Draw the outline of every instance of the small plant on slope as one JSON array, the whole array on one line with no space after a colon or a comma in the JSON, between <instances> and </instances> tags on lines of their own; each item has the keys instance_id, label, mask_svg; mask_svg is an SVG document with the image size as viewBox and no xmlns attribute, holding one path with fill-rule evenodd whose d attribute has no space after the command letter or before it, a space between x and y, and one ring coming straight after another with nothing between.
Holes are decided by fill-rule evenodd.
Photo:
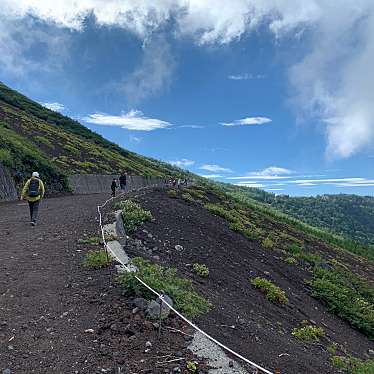
<instances>
[{"instance_id":1,"label":"small plant on slope","mask_svg":"<svg viewBox=\"0 0 374 374\"><path fill-rule=\"evenodd\" d=\"M267 249L271 249L274 248L275 244L271 238L269 237L268 237L264 239L261 244L262 244L263 247Z\"/></svg>"},{"instance_id":2,"label":"small plant on slope","mask_svg":"<svg viewBox=\"0 0 374 374\"><path fill-rule=\"evenodd\" d=\"M298 339L304 341L309 341L307 342L314 341L319 341L320 338L324 336L324 331L321 327L317 327L309 325L302 327L298 328L294 328L292 335Z\"/></svg>"},{"instance_id":3,"label":"small plant on slope","mask_svg":"<svg viewBox=\"0 0 374 374\"><path fill-rule=\"evenodd\" d=\"M97 250L93 251L90 251L86 254L84 262L84 266L85 268L96 269L102 268L107 266L111 263L112 259L110 256L108 256L105 250Z\"/></svg>"},{"instance_id":4,"label":"small plant on slope","mask_svg":"<svg viewBox=\"0 0 374 374\"><path fill-rule=\"evenodd\" d=\"M126 200L122 202L121 201L120 206L122 210L122 215L125 229L128 233L132 233L146 221L152 219L152 216L150 212L145 210L137 203L131 200Z\"/></svg>"},{"instance_id":5,"label":"small plant on slope","mask_svg":"<svg viewBox=\"0 0 374 374\"><path fill-rule=\"evenodd\" d=\"M258 289L263 293L264 293L269 301L279 304L286 304L288 303L288 299L284 291L280 289L280 288L276 286L270 281L264 278L256 277L251 282L254 287Z\"/></svg>"},{"instance_id":6,"label":"small plant on slope","mask_svg":"<svg viewBox=\"0 0 374 374\"><path fill-rule=\"evenodd\" d=\"M129 272L124 273L119 276L119 281L129 295L140 295L151 300L155 296L135 278L137 276L154 289L159 292L164 291L167 295L173 299L177 309L189 317L193 317L209 311L211 305L193 289L191 280L177 277L176 269L171 268L167 269L159 265L155 264L138 257L131 261L133 265L137 268L136 272Z\"/></svg>"},{"instance_id":7,"label":"small plant on slope","mask_svg":"<svg viewBox=\"0 0 374 374\"><path fill-rule=\"evenodd\" d=\"M195 263L193 265L193 269L195 273L202 277L208 277L209 275L209 270L207 266L203 264Z\"/></svg>"}]
</instances>

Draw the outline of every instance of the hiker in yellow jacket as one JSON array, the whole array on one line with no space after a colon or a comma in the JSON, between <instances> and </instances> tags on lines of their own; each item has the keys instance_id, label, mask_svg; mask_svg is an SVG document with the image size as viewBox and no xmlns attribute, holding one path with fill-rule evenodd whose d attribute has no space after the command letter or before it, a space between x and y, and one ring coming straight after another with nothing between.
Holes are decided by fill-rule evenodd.
<instances>
[{"instance_id":1,"label":"hiker in yellow jacket","mask_svg":"<svg viewBox=\"0 0 374 374\"><path fill-rule=\"evenodd\" d=\"M35 227L38 214L40 200L44 197L45 192L45 188L43 183L39 176L39 172L33 172L31 177L25 184L23 188L21 196L21 200L26 199L28 202L30 210L30 215L31 225Z\"/></svg>"}]
</instances>

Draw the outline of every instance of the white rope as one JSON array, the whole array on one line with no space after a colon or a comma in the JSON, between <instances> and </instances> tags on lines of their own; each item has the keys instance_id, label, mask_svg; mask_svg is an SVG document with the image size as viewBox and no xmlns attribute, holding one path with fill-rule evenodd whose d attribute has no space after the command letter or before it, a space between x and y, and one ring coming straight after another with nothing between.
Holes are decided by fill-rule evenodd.
<instances>
[{"instance_id":1,"label":"white rope","mask_svg":"<svg viewBox=\"0 0 374 374\"><path fill-rule=\"evenodd\" d=\"M274 374L274 373L264 368L231 349L211 336L189 320L179 312L165 300L163 295L159 293L137 276L135 274L135 277L141 284L158 297L167 305L170 310L171 310L183 320L196 330L202 334L210 340L222 348L245 362L267 374ZM105 207L109 202L130 192L133 192L151 188L152 188L156 185L150 185L150 186L123 192L119 195L115 197L112 197L104 202L102 205L97 206L98 211L99 215L99 221L101 233L104 245L106 250L110 250L105 239L104 230L102 225L102 221L101 208ZM131 272L127 265L120 260L113 252L112 254L115 258L123 267L127 272Z\"/></svg>"}]
</instances>

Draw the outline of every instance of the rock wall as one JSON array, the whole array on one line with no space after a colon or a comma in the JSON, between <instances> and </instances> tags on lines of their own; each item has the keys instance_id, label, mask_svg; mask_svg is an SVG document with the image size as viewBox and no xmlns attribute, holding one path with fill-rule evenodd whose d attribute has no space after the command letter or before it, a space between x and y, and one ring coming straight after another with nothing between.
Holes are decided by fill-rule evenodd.
<instances>
[{"instance_id":1,"label":"rock wall","mask_svg":"<svg viewBox=\"0 0 374 374\"><path fill-rule=\"evenodd\" d=\"M0 163L0 202L1 200L5 201L16 200L18 196L14 180L7 168L5 167Z\"/></svg>"},{"instance_id":2,"label":"rock wall","mask_svg":"<svg viewBox=\"0 0 374 374\"><path fill-rule=\"evenodd\" d=\"M118 183L119 175L110 175L88 174L78 174L69 177L69 183L73 193L78 194L105 193L110 193L111 191L110 187L112 182L113 178L117 179L117 185ZM127 176L127 189L139 188L148 186L153 185L163 185L163 179L159 178L150 177L132 176Z\"/></svg>"}]
</instances>

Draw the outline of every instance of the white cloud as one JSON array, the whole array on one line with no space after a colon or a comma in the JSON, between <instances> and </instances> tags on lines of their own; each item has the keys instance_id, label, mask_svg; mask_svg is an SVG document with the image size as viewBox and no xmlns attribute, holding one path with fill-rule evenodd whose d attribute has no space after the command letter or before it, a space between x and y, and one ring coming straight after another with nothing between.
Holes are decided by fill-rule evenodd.
<instances>
[{"instance_id":1,"label":"white cloud","mask_svg":"<svg viewBox=\"0 0 374 374\"><path fill-rule=\"evenodd\" d=\"M140 143L142 140L142 138L131 135L129 137L129 141L132 143Z\"/></svg>"},{"instance_id":2,"label":"white cloud","mask_svg":"<svg viewBox=\"0 0 374 374\"><path fill-rule=\"evenodd\" d=\"M188 168L186 167L193 166L195 163L196 162L185 158L182 159L173 161L169 161L169 163L175 166L183 168Z\"/></svg>"},{"instance_id":3,"label":"white cloud","mask_svg":"<svg viewBox=\"0 0 374 374\"><path fill-rule=\"evenodd\" d=\"M237 180L241 180L240 179L244 180L255 179L266 180L289 179L293 173L293 171L285 168L275 166L271 166L269 167L259 171L251 172L243 176L231 177L227 179Z\"/></svg>"},{"instance_id":4,"label":"white cloud","mask_svg":"<svg viewBox=\"0 0 374 374\"><path fill-rule=\"evenodd\" d=\"M158 119L150 118L146 117L141 111L131 110L130 112L119 115L113 115L98 113L91 114L83 118L85 122L98 125L113 126L117 126L126 129L130 130L143 131L150 131L158 129L164 129L173 125L169 122Z\"/></svg>"},{"instance_id":5,"label":"white cloud","mask_svg":"<svg viewBox=\"0 0 374 374\"><path fill-rule=\"evenodd\" d=\"M267 186L260 183L252 182L254 183L244 182L240 182L235 184L237 186L253 188L264 188Z\"/></svg>"},{"instance_id":6,"label":"white cloud","mask_svg":"<svg viewBox=\"0 0 374 374\"><path fill-rule=\"evenodd\" d=\"M248 117L243 119L232 121L234 122L226 123L221 123L222 126L235 126L254 125L260 125L272 122L272 120L266 117Z\"/></svg>"},{"instance_id":7,"label":"white cloud","mask_svg":"<svg viewBox=\"0 0 374 374\"><path fill-rule=\"evenodd\" d=\"M204 126L198 125L183 125L178 127L182 128L186 128L199 129L204 128Z\"/></svg>"},{"instance_id":8,"label":"white cloud","mask_svg":"<svg viewBox=\"0 0 374 374\"><path fill-rule=\"evenodd\" d=\"M209 175L200 174L201 177L208 178L223 178L223 175L217 174L207 174Z\"/></svg>"},{"instance_id":9,"label":"white cloud","mask_svg":"<svg viewBox=\"0 0 374 374\"><path fill-rule=\"evenodd\" d=\"M204 164L200 166L199 169L204 170L211 172L216 172L231 173L232 171L231 169L227 168L214 164Z\"/></svg>"},{"instance_id":10,"label":"white cloud","mask_svg":"<svg viewBox=\"0 0 374 374\"><path fill-rule=\"evenodd\" d=\"M146 41L143 46L143 56L142 61L130 76L130 77L123 82L122 89L126 94L128 102L131 106L135 106L142 100L149 96L154 96L162 90L168 87L171 81L175 65L174 59L170 50L169 44L166 39L160 36L158 36Z\"/></svg>"},{"instance_id":11,"label":"white cloud","mask_svg":"<svg viewBox=\"0 0 374 374\"><path fill-rule=\"evenodd\" d=\"M42 105L51 110L58 112L63 112L65 110L65 106L63 104L56 102L50 102L52 103L45 102L47 103L42 103Z\"/></svg>"},{"instance_id":12,"label":"white cloud","mask_svg":"<svg viewBox=\"0 0 374 374\"><path fill-rule=\"evenodd\" d=\"M237 75L229 75L227 78L231 80L249 80L264 79L265 77L265 75L261 74L255 74L257 75L246 73L245 74Z\"/></svg>"},{"instance_id":13,"label":"white cloud","mask_svg":"<svg viewBox=\"0 0 374 374\"><path fill-rule=\"evenodd\" d=\"M130 31L146 42L164 26L171 26L173 35L192 37L198 45L211 44L227 44L261 28L270 30L281 46L283 36L286 44L292 43L292 39L302 40L304 55L297 61L286 61L290 67L289 75L296 111L315 117L326 124L327 153L330 158L348 157L371 146L374 142L374 75L372 71L374 56L374 0L346 0L339 2L335 0L230 0L167 0L163 1L139 0L130 1L116 0L66 0L57 2L52 0L1 0L0 15L0 63L2 68L11 69L20 66L32 66L33 60L27 65L27 51L32 42L26 33L21 41L14 27L19 21L42 20L56 28L63 28L76 31L84 30L85 17L93 14L98 25L120 27ZM169 79L164 67L134 71L134 81L142 82L147 78L142 71L157 71L159 75L151 86L151 94L158 91L157 85Z\"/></svg>"}]
</instances>

